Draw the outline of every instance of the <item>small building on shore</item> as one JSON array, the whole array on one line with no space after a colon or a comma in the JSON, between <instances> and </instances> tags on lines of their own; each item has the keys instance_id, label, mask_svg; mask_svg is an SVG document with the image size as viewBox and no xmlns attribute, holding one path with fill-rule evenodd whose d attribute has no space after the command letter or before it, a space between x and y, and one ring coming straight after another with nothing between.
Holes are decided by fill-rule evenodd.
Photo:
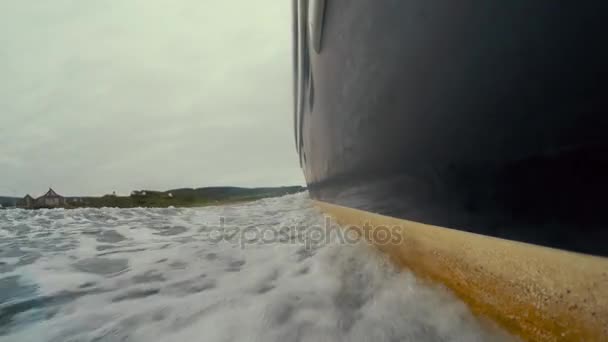
<instances>
[{"instance_id":1,"label":"small building on shore","mask_svg":"<svg viewBox=\"0 0 608 342\"><path fill-rule=\"evenodd\" d=\"M31 208L33 208L35 201L35 199L31 196L28 194L27 194L24 199L24 200L26 207Z\"/></svg>"},{"instance_id":2,"label":"small building on shore","mask_svg":"<svg viewBox=\"0 0 608 342\"><path fill-rule=\"evenodd\" d=\"M50 208L60 208L65 206L66 202L65 198L57 193L50 187L49 190L43 195L35 199L28 194L22 199L18 202L17 207L27 209Z\"/></svg>"},{"instance_id":3,"label":"small building on shore","mask_svg":"<svg viewBox=\"0 0 608 342\"><path fill-rule=\"evenodd\" d=\"M43 195L35 200L35 206L39 208L54 208L61 207L65 206L65 198L57 193L51 188Z\"/></svg>"},{"instance_id":4,"label":"small building on shore","mask_svg":"<svg viewBox=\"0 0 608 342\"><path fill-rule=\"evenodd\" d=\"M31 196L28 193L25 197L17 201L17 207L20 208L29 209L33 209L34 207L35 199Z\"/></svg>"}]
</instances>

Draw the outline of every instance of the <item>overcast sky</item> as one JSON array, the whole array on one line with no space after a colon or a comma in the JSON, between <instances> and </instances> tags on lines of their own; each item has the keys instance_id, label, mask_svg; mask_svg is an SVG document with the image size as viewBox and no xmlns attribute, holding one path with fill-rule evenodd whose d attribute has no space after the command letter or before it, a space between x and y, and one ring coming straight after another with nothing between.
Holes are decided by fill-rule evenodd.
<instances>
[{"instance_id":1,"label":"overcast sky","mask_svg":"<svg viewBox=\"0 0 608 342\"><path fill-rule=\"evenodd\" d=\"M257 186L303 184L292 137L291 46L290 2L271 0L59 0L47 1L25 0L2 0L0 4L0 195L42 194L50 185L64 195L126 193L133 189L163 189L217 185Z\"/></svg>"}]
</instances>

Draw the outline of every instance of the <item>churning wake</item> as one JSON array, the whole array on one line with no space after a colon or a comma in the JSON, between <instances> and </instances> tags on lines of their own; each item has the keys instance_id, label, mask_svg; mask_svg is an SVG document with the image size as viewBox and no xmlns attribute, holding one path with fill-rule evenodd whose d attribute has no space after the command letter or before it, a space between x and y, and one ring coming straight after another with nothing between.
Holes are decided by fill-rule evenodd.
<instances>
[{"instance_id":1,"label":"churning wake","mask_svg":"<svg viewBox=\"0 0 608 342\"><path fill-rule=\"evenodd\" d=\"M306 193L236 205L188 209L94 209L29 211L19 210L0 210L0 341L11 341L313 341L493 341L510 338L474 318L467 308L444 289L421 283L407 271L398 272L385 258L363 243L341 243L335 239L318 238L328 222L312 206Z\"/></svg>"}]
</instances>

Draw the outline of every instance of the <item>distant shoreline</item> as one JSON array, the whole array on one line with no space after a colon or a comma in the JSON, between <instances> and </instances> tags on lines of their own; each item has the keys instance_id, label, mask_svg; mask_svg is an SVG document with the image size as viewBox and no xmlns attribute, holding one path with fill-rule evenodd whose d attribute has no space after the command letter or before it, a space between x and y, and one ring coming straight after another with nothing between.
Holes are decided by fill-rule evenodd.
<instances>
[{"instance_id":1,"label":"distant shoreline","mask_svg":"<svg viewBox=\"0 0 608 342\"><path fill-rule=\"evenodd\" d=\"M118 208L134 208L138 207L153 208L184 207L199 207L247 202L272 197L277 197L306 191L306 187L298 186L270 187L257 188L225 187L182 188L164 191L146 190L133 191L130 196L120 196L113 194L101 196L75 196L65 197L65 204L58 207L66 209L111 207ZM0 196L0 204L5 208L12 208L16 207L21 198ZM42 206L34 209L44 209Z\"/></svg>"}]
</instances>

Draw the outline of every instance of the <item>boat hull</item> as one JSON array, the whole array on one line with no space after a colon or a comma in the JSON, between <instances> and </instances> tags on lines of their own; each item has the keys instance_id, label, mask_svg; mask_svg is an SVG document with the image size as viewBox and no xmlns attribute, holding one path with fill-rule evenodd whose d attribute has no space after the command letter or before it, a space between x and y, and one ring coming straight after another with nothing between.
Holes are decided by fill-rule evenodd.
<instances>
[{"instance_id":1,"label":"boat hull","mask_svg":"<svg viewBox=\"0 0 608 342\"><path fill-rule=\"evenodd\" d=\"M534 1L516 0L501 4L485 1L469 1L465 4L444 0L422 1L393 1L333 0L325 4L320 52L304 45L299 50L301 69L298 83L296 117L296 140L301 162L311 195L316 199L396 217L498 237L608 257L608 220L605 197L608 192L608 62L608 35L603 23L608 4L600 1L566 4L545 0Z\"/></svg>"},{"instance_id":2,"label":"boat hull","mask_svg":"<svg viewBox=\"0 0 608 342\"><path fill-rule=\"evenodd\" d=\"M508 313L500 309L505 303L534 301L514 319L502 325L530 340L584 339L608 339L608 313L601 309L608 295L598 289L608 286L608 278L598 265L608 269L608 202L604 199L608 191L608 43L608 32L604 24L608 2L559 3L550 0L494 2L476 0L464 2L441 1L294 0L295 142L311 196L340 222L358 225L376 213L401 227L408 240L428 242L421 245L425 253L410 253L411 245L401 243L392 248L379 246L401 264L444 283L472 305L497 320ZM514 267L512 275L493 279L490 271L480 273L479 287L459 286L454 276L444 277L457 254L447 252L458 246L429 243L420 227L431 227L457 233L457 241L471 241L483 236L485 245L472 244L488 252L505 241L520 246L511 251L529 257L528 268ZM575 290L559 280L592 263L596 268ZM506 250L486 256L496 265L525 265L519 254L515 264ZM563 300L556 305L541 303L537 300L569 295L591 301L585 307ZM458 270L471 277L475 265L493 267L466 258ZM504 283L534 293L517 302L514 291L502 291ZM561 307L557 325L547 326L557 305ZM481 306L467 291L476 294L487 293ZM529 272L540 272L538 276L526 277ZM501 287L488 287L495 280ZM404 229L413 224L421 229ZM558 253L555 259L546 250Z\"/></svg>"}]
</instances>

